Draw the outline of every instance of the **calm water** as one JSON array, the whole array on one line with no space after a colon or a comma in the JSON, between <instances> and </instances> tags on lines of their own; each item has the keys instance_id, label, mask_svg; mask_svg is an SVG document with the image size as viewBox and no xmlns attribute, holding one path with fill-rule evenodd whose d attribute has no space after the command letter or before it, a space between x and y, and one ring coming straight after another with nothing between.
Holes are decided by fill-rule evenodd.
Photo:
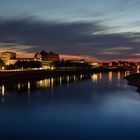
<instances>
[{"instance_id":1,"label":"calm water","mask_svg":"<svg viewBox=\"0 0 140 140\"><path fill-rule=\"evenodd\" d=\"M50 140L48 139L67 140L72 139L76 140L80 139L85 140L92 139L90 140L111 139L134 139L140 139L140 98L139 93L136 92L136 88L127 85L127 81L122 78L129 73L125 72L123 73L117 72L119 73L108 72L110 73L104 73L89 75L69 76L65 77L61 77L53 79L45 79L38 81L33 82L29 81L25 83L19 83L14 82L3 84L5 83L1 83L0 88L0 139L19 139L17 140L26 139L43 139Z\"/></svg>"}]
</instances>

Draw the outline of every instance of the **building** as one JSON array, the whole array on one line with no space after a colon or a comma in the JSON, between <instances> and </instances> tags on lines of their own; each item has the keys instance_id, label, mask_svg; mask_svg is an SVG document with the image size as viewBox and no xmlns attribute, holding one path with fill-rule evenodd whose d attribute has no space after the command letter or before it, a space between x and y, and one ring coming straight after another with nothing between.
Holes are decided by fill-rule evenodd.
<instances>
[{"instance_id":1,"label":"building","mask_svg":"<svg viewBox=\"0 0 140 140\"><path fill-rule=\"evenodd\" d=\"M34 57L32 58L16 58L16 53L7 51L8 52L2 52L1 55L1 59L3 63L4 61L4 65L8 66L11 65L15 65L16 63L16 62L20 61L21 63L24 62L22 63L26 62L38 61L42 62L41 63L42 68L47 69L52 69L52 62L57 61L59 61L60 60L59 55L52 52L46 53L48 52L42 51L40 53L36 53ZM34 62L36 63L38 62ZM2 65L3 67L3 64Z\"/></svg>"},{"instance_id":2,"label":"building","mask_svg":"<svg viewBox=\"0 0 140 140\"><path fill-rule=\"evenodd\" d=\"M1 59L4 63L4 65L13 65L18 61L34 61L34 58L16 58L16 53L12 52L7 52L9 51L5 52L2 52L1 55Z\"/></svg>"},{"instance_id":3,"label":"building","mask_svg":"<svg viewBox=\"0 0 140 140\"><path fill-rule=\"evenodd\" d=\"M40 61L60 61L59 54L56 54L50 51L49 53L48 53L44 51L39 52L41 53L36 53L34 57L34 60L37 61L37 60Z\"/></svg>"},{"instance_id":4,"label":"building","mask_svg":"<svg viewBox=\"0 0 140 140\"><path fill-rule=\"evenodd\" d=\"M41 61L42 67L42 68L47 69L53 69L52 64L52 62L56 61L60 61L59 54L56 54L50 51L49 53L48 53L44 51L39 52L41 53L36 53L34 57L34 61Z\"/></svg>"},{"instance_id":5,"label":"building","mask_svg":"<svg viewBox=\"0 0 140 140\"><path fill-rule=\"evenodd\" d=\"M5 65L3 61L2 60L1 58L0 61L0 70L3 69L4 69L4 65Z\"/></svg>"},{"instance_id":6,"label":"building","mask_svg":"<svg viewBox=\"0 0 140 140\"><path fill-rule=\"evenodd\" d=\"M16 53L7 51L8 52L3 52L1 53L1 57L2 61L6 64L4 65L10 65L10 61L13 60L17 59L16 58Z\"/></svg>"}]
</instances>

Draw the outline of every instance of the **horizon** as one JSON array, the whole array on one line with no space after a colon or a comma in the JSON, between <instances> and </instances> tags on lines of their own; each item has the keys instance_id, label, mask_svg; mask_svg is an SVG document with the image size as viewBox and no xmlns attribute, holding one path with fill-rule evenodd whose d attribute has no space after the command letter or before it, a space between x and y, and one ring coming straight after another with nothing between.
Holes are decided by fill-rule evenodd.
<instances>
[{"instance_id":1,"label":"horizon","mask_svg":"<svg viewBox=\"0 0 140 140\"><path fill-rule=\"evenodd\" d=\"M59 54L60 60L64 59L65 60L79 60L83 59L88 62L92 62L103 63L118 62L120 61L133 62L137 63L140 62L140 59L105 59L103 60L95 58L91 56L85 56L81 55L77 56L75 55L71 55ZM31 53L23 52L16 52L15 50L15 52L11 50L9 50L5 51L7 50L3 51L4 52L12 52L16 53L16 57L19 58L33 58L36 52L29 52ZM0 54L0 58L1 56L2 51ZM38 52L40 52L39 50ZM54 53L56 53L55 51Z\"/></svg>"}]
</instances>

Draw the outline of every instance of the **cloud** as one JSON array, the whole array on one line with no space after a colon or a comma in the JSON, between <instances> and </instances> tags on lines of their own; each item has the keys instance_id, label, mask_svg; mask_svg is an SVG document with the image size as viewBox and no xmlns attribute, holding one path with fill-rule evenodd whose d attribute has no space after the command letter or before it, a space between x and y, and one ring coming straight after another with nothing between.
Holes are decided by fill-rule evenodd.
<instances>
[{"instance_id":1,"label":"cloud","mask_svg":"<svg viewBox=\"0 0 140 140\"><path fill-rule=\"evenodd\" d=\"M104 51L106 52L101 52L98 54L107 55L121 55L123 53L117 52L113 52L109 51L111 52Z\"/></svg>"},{"instance_id":2,"label":"cloud","mask_svg":"<svg viewBox=\"0 0 140 140\"><path fill-rule=\"evenodd\" d=\"M140 33L112 33L107 31L112 29L108 27L100 25L100 22L95 21L91 22L66 22L50 21L46 21L38 20L34 18L30 17L20 18L7 19L1 18L0 23L0 43L1 41L0 48L3 49L12 49L20 51L33 52L40 51L43 49L47 51L51 50L55 52L63 54L78 55L87 55L102 59L111 58L120 58L120 55L112 55L115 54L121 54L121 57L124 58L134 57L135 56L130 54L135 52L140 53L138 50L140 45L140 41L138 41ZM111 52L110 54L107 52Z\"/></svg>"},{"instance_id":3,"label":"cloud","mask_svg":"<svg viewBox=\"0 0 140 140\"><path fill-rule=\"evenodd\" d=\"M120 51L131 50L135 48L129 47L112 47L114 48L109 48L105 50L108 51L106 50L112 51Z\"/></svg>"}]
</instances>

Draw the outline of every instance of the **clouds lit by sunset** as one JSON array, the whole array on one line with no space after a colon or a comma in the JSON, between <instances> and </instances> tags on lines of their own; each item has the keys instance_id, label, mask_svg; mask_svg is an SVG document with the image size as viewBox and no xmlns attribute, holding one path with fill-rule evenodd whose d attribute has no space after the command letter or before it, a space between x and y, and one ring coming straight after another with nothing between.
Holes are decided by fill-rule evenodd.
<instances>
[{"instance_id":1,"label":"clouds lit by sunset","mask_svg":"<svg viewBox=\"0 0 140 140\"><path fill-rule=\"evenodd\" d=\"M26 54L28 56L32 56L33 53L43 50L48 51L53 51L60 54L65 58L74 58L79 59L84 58L88 60L93 60L97 61L104 60L132 60L139 61L140 55L140 23L139 25L140 19L139 15L140 11L140 0L103 0L105 1L97 0L40 0L12 0L12 2L8 0L0 0L0 52L7 50L14 51L18 53L18 55Z\"/></svg>"}]
</instances>

